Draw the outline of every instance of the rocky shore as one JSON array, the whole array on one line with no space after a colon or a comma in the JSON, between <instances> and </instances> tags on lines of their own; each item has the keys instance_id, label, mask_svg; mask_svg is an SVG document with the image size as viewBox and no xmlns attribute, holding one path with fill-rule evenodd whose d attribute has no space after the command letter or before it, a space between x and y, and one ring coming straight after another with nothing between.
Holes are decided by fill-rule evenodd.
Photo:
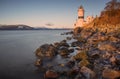
<instances>
[{"instance_id":1,"label":"rocky shore","mask_svg":"<svg viewBox=\"0 0 120 79\"><path fill-rule=\"evenodd\" d=\"M118 0L112 0L107 3L103 11L102 10L100 16L96 16L96 18L90 23L81 28L78 26L79 27L75 28L73 32L66 33L62 33L62 35L67 34L65 35L71 34L71 37L68 37L64 40L60 42L57 42L53 44L45 44L39 47L35 52L37 59L35 63L39 70L44 73L44 78L47 79L120 79L120 1Z\"/></svg>"},{"instance_id":2,"label":"rocky shore","mask_svg":"<svg viewBox=\"0 0 120 79\"><path fill-rule=\"evenodd\" d=\"M35 52L37 58L35 64L38 68L38 70L44 73L44 78L47 79L120 79L120 29L120 25L116 26L116 28L112 28L112 31L110 27L106 29L106 27L104 30L104 26L102 26L103 28L100 27L100 28L94 26L91 28L92 27L78 28L74 29L74 32L70 32L71 36L72 37L68 37L64 40L60 42L57 42L53 44L45 44L39 47ZM68 33L63 33L66 34L70 34Z\"/></svg>"}]
</instances>

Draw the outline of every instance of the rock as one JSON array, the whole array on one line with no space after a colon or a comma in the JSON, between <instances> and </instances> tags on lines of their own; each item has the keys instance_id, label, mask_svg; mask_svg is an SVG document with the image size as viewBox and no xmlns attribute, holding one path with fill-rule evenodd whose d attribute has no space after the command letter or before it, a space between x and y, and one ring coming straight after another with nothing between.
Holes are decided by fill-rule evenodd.
<instances>
[{"instance_id":1,"label":"rock","mask_svg":"<svg viewBox=\"0 0 120 79\"><path fill-rule=\"evenodd\" d=\"M102 52L98 49L92 48L94 49L89 50L88 53L89 56L95 59L98 59L100 57L101 53Z\"/></svg>"},{"instance_id":2,"label":"rock","mask_svg":"<svg viewBox=\"0 0 120 79\"><path fill-rule=\"evenodd\" d=\"M67 40L64 40L59 43L57 42L58 43L54 43L54 46L58 49L63 46L65 47L69 47L69 44L65 41Z\"/></svg>"},{"instance_id":3,"label":"rock","mask_svg":"<svg viewBox=\"0 0 120 79\"><path fill-rule=\"evenodd\" d=\"M66 37L67 40L71 40L73 38L71 37Z\"/></svg>"},{"instance_id":4,"label":"rock","mask_svg":"<svg viewBox=\"0 0 120 79\"><path fill-rule=\"evenodd\" d=\"M58 78L58 76L57 72L56 72L52 70L48 70L48 72L47 70L44 76L45 79L54 79Z\"/></svg>"},{"instance_id":5,"label":"rock","mask_svg":"<svg viewBox=\"0 0 120 79\"><path fill-rule=\"evenodd\" d=\"M73 34L73 31L69 31L71 32L66 32L60 34L62 35L69 35Z\"/></svg>"},{"instance_id":6,"label":"rock","mask_svg":"<svg viewBox=\"0 0 120 79\"><path fill-rule=\"evenodd\" d=\"M35 66L39 66L38 67L42 65L42 60L41 59L37 59L35 63Z\"/></svg>"},{"instance_id":7,"label":"rock","mask_svg":"<svg viewBox=\"0 0 120 79\"><path fill-rule=\"evenodd\" d=\"M93 66L93 68L92 68L96 74L96 78L94 79L100 79L98 78L102 79L102 74L101 76L103 68L104 65L101 63L100 64L100 60L95 61L97 60L95 60Z\"/></svg>"},{"instance_id":8,"label":"rock","mask_svg":"<svg viewBox=\"0 0 120 79\"><path fill-rule=\"evenodd\" d=\"M116 62L119 66L120 64L120 54L119 54L115 56Z\"/></svg>"},{"instance_id":9,"label":"rock","mask_svg":"<svg viewBox=\"0 0 120 79\"><path fill-rule=\"evenodd\" d=\"M110 36L109 39L111 42L116 42L120 41L120 39L116 38L117 37Z\"/></svg>"},{"instance_id":10,"label":"rock","mask_svg":"<svg viewBox=\"0 0 120 79\"><path fill-rule=\"evenodd\" d=\"M63 64L59 64L59 66L64 67L66 65L62 63Z\"/></svg>"},{"instance_id":11,"label":"rock","mask_svg":"<svg viewBox=\"0 0 120 79\"><path fill-rule=\"evenodd\" d=\"M115 58L113 55L110 59L110 62L113 64L115 64L116 59Z\"/></svg>"},{"instance_id":12,"label":"rock","mask_svg":"<svg viewBox=\"0 0 120 79\"><path fill-rule=\"evenodd\" d=\"M118 71L110 69L105 69L104 71L103 69L102 76L104 78L111 79L115 79L119 77L120 77L120 71Z\"/></svg>"},{"instance_id":13,"label":"rock","mask_svg":"<svg viewBox=\"0 0 120 79\"><path fill-rule=\"evenodd\" d=\"M74 35L77 35L81 33L82 29L83 28L78 27L74 29Z\"/></svg>"},{"instance_id":14,"label":"rock","mask_svg":"<svg viewBox=\"0 0 120 79\"><path fill-rule=\"evenodd\" d=\"M89 58L88 57L86 51L82 51L78 53L74 56L72 57L76 60L80 60Z\"/></svg>"},{"instance_id":15,"label":"rock","mask_svg":"<svg viewBox=\"0 0 120 79\"><path fill-rule=\"evenodd\" d=\"M94 35L90 37L87 41L88 43L93 44L98 44L100 42L106 41L108 37L104 35L101 33L94 33L96 34L92 34Z\"/></svg>"},{"instance_id":16,"label":"rock","mask_svg":"<svg viewBox=\"0 0 120 79\"><path fill-rule=\"evenodd\" d=\"M78 64L80 66L78 67L88 66L90 64L88 60L86 59L81 60Z\"/></svg>"},{"instance_id":17,"label":"rock","mask_svg":"<svg viewBox=\"0 0 120 79\"><path fill-rule=\"evenodd\" d=\"M70 53L74 52L74 48L69 48L68 51L69 49L69 53Z\"/></svg>"},{"instance_id":18,"label":"rock","mask_svg":"<svg viewBox=\"0 0 120 79\"><path fill-rule=\"evenodd\" d=\"M78 41L73 42L71 43L71 47L75 47L83 45L82 44L82 43Z\"/></svg>"},{"instance_id":19,"label":"rock","mask_svg":"<svg viewBox=\"0 0 120 79\"><path fill-rule=\"evenodd\" d=\"M119 53L120 51L120 41L115 43L114 44L114 45Z\"/></svg>"},{"instance_id":20,"label":"rock","mask_svg":"<svg viewBox=\"0 0 120 79\"><path fill-rule=\"evenodd\" d=\"M109 59L112 55L110 51L109 52L107 51L103 53L102 58L107 59Z\"/></svg>"},{"instance_id":21,"label":"rock","mask_svg":"<svg viewBox=\"0 0 120 79\"><path fill-rule=\"evenodd\" d=\"M81 50L81 48L79 47L75 47L75 50Z\"/></svg>"},{"instance_id":22,"label":"rock","mask_svg":"<svg viewBox=\"0 0 120 79\"><path fill-rule=\"evenodd\" d=\"M86 39L90 38L94 33L94 31L90 29L86 29L82 30L80 34L81 36L81 38Z\"/></svg>"},{"instance_id":23,"label":"rock","mask_svg":"<svg viewBox=\"0 0 120 79\"><path fill-rule=\"evenodd\" d=\"M67 57L68 54L69 56L69 51L67 47L61 47L58 52L59 52L60 55L66 57Z\"/></svg>"},{"instance_id":24,"label":"rock","mask_svg":"<svg viewBox=\"0 0 120 79\"><path fill-rule=\"evenodd\" d=\"M105 51L115 51L117 49L111 44L113 43L103 42L98 44L98 49Z\"/></svg>"},{"instance_id":25,"label":"rock","mask_svg":"<svg viewBox=\"0 0 120 79\"><path fill-rule=\"evenodd\" d=\"M79 69L74 68L69 71L67 73L68 76L73 79L79 72Z\"/></svg>"},{"instance_id":26,"label":"rock","mask_svg":"<svg viewBox=\"0 0 120 79\"><path fill-rule=\"evenodd\" d=\"M119 54L115 56L116 60L120 61L120 54Z\"/></svg>"},{"instance_id":27,"label":"rock","mask_svg":"<svg viewBox=\"0 0 120 79\"><path fill-rule=\"evenodd\" d=\"M80 71L85 77L85 79L95 79L95 72L88 68L84 66L83 66Z\"/></svg>"},{"instance_id":28,"label":"rock","mask_svg":"<svg viewBox=\"0 0 120 79\"><path fill-rule=\"evenodd\" d=\"M71 68L75 65L75 61L69 61L67 64L67 66Z\"/></svg>"},{"instance_id":29,"label":"rock","mask_svg":"<svg viewBox=\"0 0 120 79\"><path fill-rule=\"evenodd\" d=\"M86 78L83 78L81 74L79 72L74 79L84 79Z\"/></svg>"},{"instance_id":30,"label":"rock","mask_svg":"<svg viewBox=\"0 0 120 79\"><path fill-rule=\"evenodd\" d=\"M66 43L66 40L63 40L59 43Z\"/></svg>"},{"instance_id":31,"label":"rock","mask_svg":"<svg viewBox=\"0 0 120 79\"><path fill-rule=\"evenodd\" d=\"M80 42L85 43L86 43L86 39L85 39L80 36L75 38Z\"/></svg>"},{"instance_id":32,"label":"rock","mask_svg":"<svg viewBox=\"0 0 120 79\"><path fill-rule=\"evenodd\" d=\"M47 44L45 44L41 46L35 51L36 55L36 56L41 57L52 57L56 55L57 53L56 49L53 45L49 44L51 45Z\"/></svg>"}]
</instances>

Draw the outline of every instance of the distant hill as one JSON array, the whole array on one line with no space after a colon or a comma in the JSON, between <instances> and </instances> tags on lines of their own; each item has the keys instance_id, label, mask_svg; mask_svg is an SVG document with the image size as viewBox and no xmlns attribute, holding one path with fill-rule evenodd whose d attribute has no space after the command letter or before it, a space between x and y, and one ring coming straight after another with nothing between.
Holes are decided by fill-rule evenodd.
<instances>
[{"instance_id":1,"label":"distant hill","mask_svg":"<svg viewBox=\"0 0 120 79\"><path fill-rule=\"evenodd\" d=\"M0 30L30 30L35 29L33 27L26 25L0 25Z\"/></svg>"},{"instance_id":2,"label":"distant hill","mask_svg":"<svg viewBox=\"0 0 120 79\"><path fill-rule=\"evenodd\" d=\"M0 30L68 30L72 28L54 28L40 27L33 27L26 25L21 25L23 24L19 25L0 25Z\"/></svg>"}]
</instances>

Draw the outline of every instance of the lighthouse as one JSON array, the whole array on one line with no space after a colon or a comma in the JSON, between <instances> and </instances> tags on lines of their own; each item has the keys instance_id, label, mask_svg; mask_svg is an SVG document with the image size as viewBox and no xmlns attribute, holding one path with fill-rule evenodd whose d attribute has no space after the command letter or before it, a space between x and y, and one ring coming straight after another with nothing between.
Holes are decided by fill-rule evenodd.
<instances>
[{"instance_id":1,"label":"lighthouse","mask_svg":"<svg viewBox=\"0 0 120 79\"><path fill-rule=\"evenodd\" d=\"M78 9L78 17L74 25L74 28L78 27L82 27L86 25L87 24L88 24L94 20L94 17L92 16L87 16L86 21L84 18L85 11L83 7L84 6L80 6Z\"/></svg>"},{"instance_id":2,"label":"lighthouse","mask_svg":"<svg viewBox=\"0 0 120 79\"><path fill-rule=\"evenodd\" d=\"M84 9L81 5L78 10L78 20L84 21Z\"/></svg>"},{"instance_id":3,"label":"lighthouse","mask_svg":"<svg viewBox=\"0 0 120 79\"><path fill-rule=\"evenodd\" d=\"M84 23L84 10L83 6L80 6L78 9L78 20L77 18L75 25L74 23L74 27L83 27Z\"/></svg>"}]
</instances>

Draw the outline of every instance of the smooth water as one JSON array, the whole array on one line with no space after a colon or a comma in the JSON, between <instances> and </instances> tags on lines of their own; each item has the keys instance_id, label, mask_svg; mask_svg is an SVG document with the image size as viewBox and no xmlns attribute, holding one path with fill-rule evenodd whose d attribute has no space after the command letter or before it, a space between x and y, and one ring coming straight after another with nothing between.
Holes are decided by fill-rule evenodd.
<instances>
[{"instance_id":1,"label":"smooth water","mask_svg":"<svg viewBox=\"0 0 120 79\"><path fill-rule=\"evenodd\" d=\"M41 45L47 43L51 43L58 42L64 39L67 36L59 35L64 32L68 32L68 30L33 30L35 31L31 30L28 31L0 31L0 79L40 79L40 74L36 74L35 72L36 68L34 65L35 59L36 61L36 55L35 57L34 51Z\"/></svg>"}]
</instances>

